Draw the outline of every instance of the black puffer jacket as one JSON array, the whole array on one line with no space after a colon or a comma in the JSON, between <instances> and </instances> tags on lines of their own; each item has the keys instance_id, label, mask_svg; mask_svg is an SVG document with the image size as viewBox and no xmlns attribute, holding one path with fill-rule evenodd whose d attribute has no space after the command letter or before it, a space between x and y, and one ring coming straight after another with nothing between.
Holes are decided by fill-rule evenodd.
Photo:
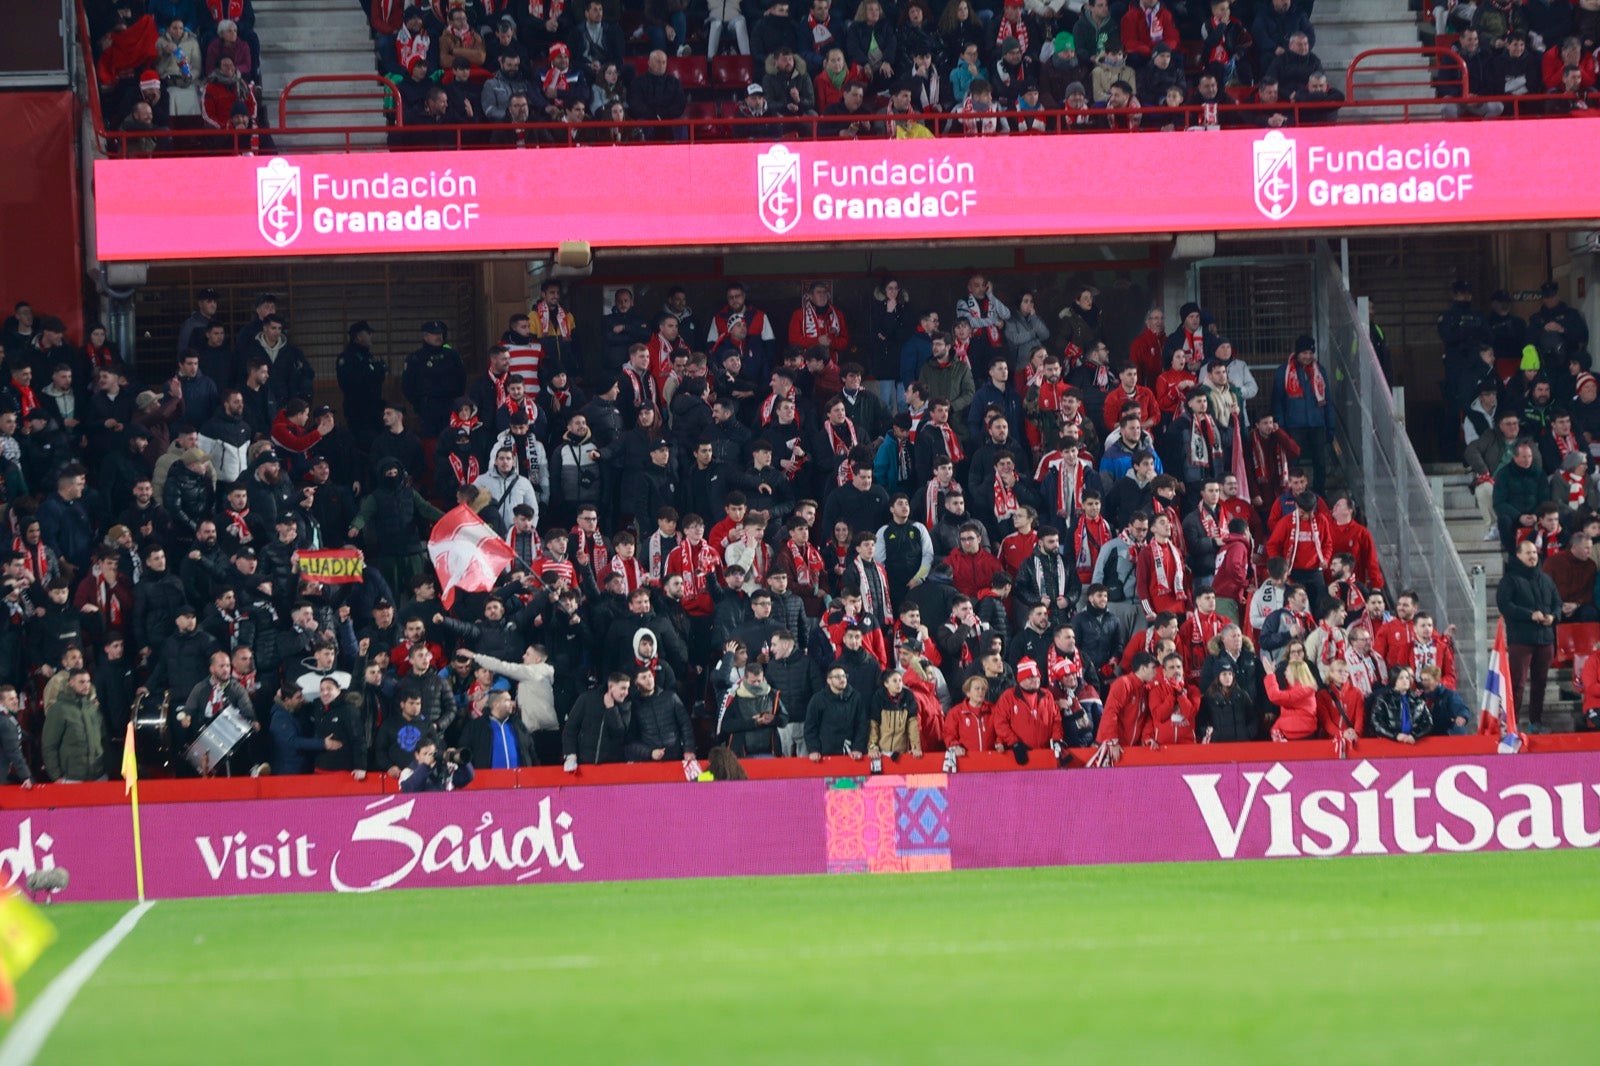
<instances>
[{"instance_id":1,"label":"black puffer jacket","mask_svg":"<svg viewBox=\"0 0 1600 1066\"><path fill-rule=\"evenodd\" d=\"M1535 623L1531 616L1535 611L1561 618L1561 599L1553 580L1538 567L1530 567L1513 558L1507 561L1504 573L1496 592L1497 607L1505 621L1507 643L1545 647L1554 643L1555 631L1553 626Z\"/></svg>"},{"instance_id":2,"label":"black puffer jacket","mask_svg":"<svg viewBox=\"0 0 1600 1066\"><path fill-rule=\"evenodd\" d=\"M830 689L825 689L812 697L807 707L804 726L807 750L825 755L845 754L847 742L851 751L861 752L866 750L868 735L867 717L861 697L855 692L848 689L842 694L836 694Z\"/></svg>"},{"instance_id":3,"label":"black puffer jacket","mask_svg":"<svg viewBox=\"0 0 1600 1066\"><path fill-rule=\"evenodd\" d=\"M177 611L187 603L187 596L182 581L168 571L160 575L146 573L135 589L134 609L132 626L135 648L157 647L175 631Z\"/></svg>"},{"instance_id":4,"label":"black puffer jacket","mask_svg":"<svg viewBox=\"0 0 1600 1066\"><path fill-rule=\"evenodd\" d=\"M684 752L693 750L693 734L688 714L682 702L674 692L659 690L647 696L636 692L631 695L632 720L625 750L628 761L651 761L653 750L665 748L667 760L681 758Z\"/></svg>"},{"instance_id":5,"label":"black puffer jacket","mask_svg":"<svg viewBox=\"0 0 1600 1066\"><path fill-rule=\"evenodd\" d=\"M201 474L196 474L180 461L170 466L163 490L163 503L175 526L181 533L192 537L201 520L211 517L213 510L213 494L209 479Z\"/></svg>"},{"instance_id":6,"label":"black puffer jacket","mask_svg":"<svg viewBox=\"0 0 1600 1066\"><path fill-rule=\"evenodd\" d=\"M1208 727L1214 730L1212 738L1213 742L1243 742L1260 740L1263 730L1263 717L1254 698L1238 682L1236 677L1236 682L1225 696L1208 692L1203 698L1199 715L1199 727L1202 733Z\"/></svg>"},{"instance_id":7,"label":"black puffer jacket","mask_svg":"<svg viewBox=\"0 0 1600 1066\"><path fill-rule=\"evenodd\" d=\"M217 642L207 633L197 629L187 633L175 631L165 640L157 651L155 665L146 686L151 692L167 689L175 702L180 703L207 674L210 657L218 648Z\"/></svg>"},{"instance_id":8,"label":"black puffer jacket","mask_svg":"<svg viewBox=\"0 0 1600 1066\"><path fill-rule=\"evenodd\" d=\"M785 704L792 707L808 708L811 699L823 685L816 663L796 648L787 658L770 660L766 665L765 676L770 686L780 693Z\"/></svg>"}]
</instances>

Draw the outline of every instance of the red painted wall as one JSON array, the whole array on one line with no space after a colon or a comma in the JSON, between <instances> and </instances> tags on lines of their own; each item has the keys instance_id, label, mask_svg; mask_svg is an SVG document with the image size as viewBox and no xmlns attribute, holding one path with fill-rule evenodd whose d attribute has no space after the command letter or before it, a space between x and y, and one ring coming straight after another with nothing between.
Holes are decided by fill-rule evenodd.
<instances>
[{"instance_id":1,"label":"red painted wall","mask_svg":"<svg viewBox=\"0 0 1600 1066\"><path fill-rule=\"evenodd\" d=\"M8 92L0 109L0 158L8 161L4 180L0 182L0 318L5 318L19 299L31 302L37 315L54 314L65 321L70 339L83 340L83 251L76 138L78 113L74 95L68 91Z\"/></svg>"}]
</instances>

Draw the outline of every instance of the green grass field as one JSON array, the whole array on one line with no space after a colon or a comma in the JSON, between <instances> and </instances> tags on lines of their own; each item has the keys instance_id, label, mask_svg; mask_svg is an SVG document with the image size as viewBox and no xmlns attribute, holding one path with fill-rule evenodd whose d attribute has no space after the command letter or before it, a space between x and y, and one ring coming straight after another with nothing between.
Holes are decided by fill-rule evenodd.
<instances>
[{"instance_id":1,"label":"green grass field","mask_svg":"<svg viewBox=\"0 0 1600 1066\"><path fill-rule=\"evenodd\" d=\"M1600 1027L1593 987L1600 965L1600 858L1583 851L1552 853L1135 866L887 876L794 877L159 902L81 991L37 1059L46 1063L555 1062L938 1062L1039 1061L1477 1063L1592 1061ZM128 908L120 904L50 907L62 938L19 986L23 1005Z\"/></svg>"}]
</instances>

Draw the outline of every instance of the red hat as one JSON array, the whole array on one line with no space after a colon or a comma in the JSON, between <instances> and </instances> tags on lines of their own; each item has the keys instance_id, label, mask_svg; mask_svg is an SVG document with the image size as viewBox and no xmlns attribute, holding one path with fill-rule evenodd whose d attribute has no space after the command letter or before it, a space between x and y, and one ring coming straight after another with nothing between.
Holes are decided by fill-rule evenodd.
<instances>
[{"instance_id":1,"label":"red hat","mask_svg":"<svg viewBox=\"0 0 1600 1066\"><path fill-rule=\"evenodd\" d=\"M1076 659L1059 659L1051 669L1051 676L1053 680L1062 680L1074 676L1081 677L1083 670L1081 661Z\"/></svg>"},{"instance_id":2,"label":"red hat","mask_svg":"<svg viewBox=\"0 0 1600 1066\"><path fill-rule=\"evenodd\" d=\"M148 70L141 73L138 84L139 89L142 91L146 89L159 89L161 84L159 77L153 70Z\"/></svg>"},{"instance_id":3,"label":"red hat","mask_svg":"<svg viewBox=\"0 0 1600 1066\"><path fill-rule=\"evenodd\" d=\"M1586 384L1591 384L1600 385L1600 383L1593 374L1586 372L1578 374L1575 380L1574 395L1580 394L1582 387Z\"/></svg>"},{"instance_id":4,"label":"red hat","mask_svg":"<svg viewBox=\"0 0 1600 1066\"><path fill-rule=\"evenodd\" d=\"M1024 657L1018 663L1016 669L1016 677L1019 682L1029 679L1039 680L1040 674L1038 665L1032 658Z\"/></svg>"},{"instance_id":5,"label":"red hat","mask_svg":"<svg viewBox=\"0 0 1600 1066\"><path fill-rule=\"evenodd\" d=\"M557 42L550 45L548 52L549 56L561 55L570 57L570 49L565 43Z\"/></svg>"}]
</instances>

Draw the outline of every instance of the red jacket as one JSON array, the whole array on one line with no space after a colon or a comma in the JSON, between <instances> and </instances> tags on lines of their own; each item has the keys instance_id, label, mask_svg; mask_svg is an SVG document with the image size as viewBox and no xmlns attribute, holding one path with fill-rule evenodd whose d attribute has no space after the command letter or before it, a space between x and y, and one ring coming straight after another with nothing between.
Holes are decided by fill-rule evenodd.
<instances>
[{"instance_id":1,"label":"red jacket","mask_svg":"<svg viewBox=\"0 0 1600 1066\"><path fill-rule=\"evenodd\" d=\"M1372 536L1365 526L1353 520L1343 525L1330 521L1330 531L1333 554L1350 554L1355 560L1355 580L1361 585L1370 589L1384 589L1383 575Z\"/></svg>"},{"instance_id":2,"label":"red jacket","mask_svg":"<svg viewBox=\"0 0 1600 1066\"><path fill-rule=\"evenodd\" d=\"M1587 657L1580 675L1582 692L1581 709L1586 710L1600 708L1600 653L1591 653Z\"/></svg>"},{"instance_id":3,"label":"red jacket","mask_svg":"<svg viewBox=\"0 0 1600 1066\"><path fill-rule=\"evenodd\" d=\"M1384 656L1391 678L1398 667L1408 667L1415 676L1420 668L1417 661L1415 640L1394 639L1386 643L1386 652ZM1441 672L1443 684L1452 689L1456 688L1456 666L1453 642L1435 633L1431 641L1434 651L1435 664Z\"/></svg>"},{"instance_id":4,"label":"red jacket","mask_svg":"<svg viewBox=\"0 0 1600 1066\"><path fill-rule=\"evenodd\" d=\"M1267 696L1279 709L1280 713L1274 727L1289 739L1305 739L1315 735L1319 725L1317 702L1318 689L1311 685L1300 685L1280 687L1275 670L1264 673Z\"/></svg>"},{"instance_id":5,"label":"red jacket","mask_svg":"<svg viewBox=\"0 0 1600 1066\"><path fill-rule=\"evenodd\" d=\"M1168 543L1176 558L1176 567L1181 570L1183 592L1179 594L1177 588L1177 575L1174 575L1172 588L1164 592L1157 583L1152 542L1147 542L1146 546L1136 554L1136 594L1141 602L1147 603L1155 613L1170 612L1181 615L1188 609L1190 591L1193 587L1193 578L1180 547L1174 539Z\"/></svg>"},{"instance_id":6,"label":"red jacket","mask_svg":"<svg viewBox=\"0 0 1600 1066\"><path fill-rule=\"evenodd\" d=\"M1131 673L1133 660L1140 652L1147 652L1154 656L1156 646L1159 642L1154 626L1150 626L1130 637L1119 660L1120 666L1123 673Z\"/></svg>"},{"instance_id":7,"label":"red jacket","mask_svg":"<svg viewBox=\"0 0 1600 1066\"><path fill-rule=\"evenodd\" d=\"M1061 721L1054 697L1047 688L1041 687L1030 694L1015 686L1001 695L994 705L992 716L996 736L1007 748L1021 741L1030 749L1049 748L1051 740L1060 741L1063 737Z\"/></svg>"},{"instance_id":8,"label":"red jacket","mask_svg":"<svg viewBox=\"0 0 1600 1066\"><path fill-rule=\"evenodd\" d=\"M1103 424L1109 432L1115 429L1119 422L1123 407L1126 403L1135 402L1139 404L1142 421L1146 423L1159 422L1161 414L1155 393L1150 389L1142 385L1136 386L1133 396L1129 397L1119 385L1107 395L1102 410Z\"/></svg>"},{"instance_id":9,"label":"red jacket","mask_svg":"<svg viewBox=\"0 0 1600 1066\"><path fill-rule=\"evenodd\" d=\"M1196 742L1195 724L1200 704L1200 692L1194 685L1176 686L1164 678L1159 678L1150 685L1149 704L1152 738L1161 744L1192 744ZM1175 723L1175 716L1182 716L1182 724Z\"/></svg>"},{"instance_id":10,"label":"red jacket","mask_svg":"<svg viewBox=\"0 0 1600 1066\"><path fill-rule=\"evenodd\" d=\"M1138 3L1134 3L1129 6L1120 23L1120 33L1122 44L1129 55L1151 56L1153 48L1153 39L1146 15ZM1162 40L1177 53L1180 42L1180 37L1171 12L1164 5L1157 7L1155 18L1162 32Z\"/></svg>"},{"instance_id":11,"label":"red jacket","mask_svg":"<svg viewBox=\"0 0 1600 1066\"><path fill-rule=\"evenodd\" d=\"M1229 623L1227 618L1216 612L1203 614L1197 609L1188 613L1181 624L1177 641L1179 653L1184 657L1190 680L1195 680L1208 653L1208 644Z\"/></svg>"},{"instance_id":12,"label":"red jacket","mask_svg":"<svg viewBox=\"0 0 1600 1066\"><path fill-rule=\"evenodd\" d=\"M1319 513L1308 520L1297 514L1282 517L1273 529L1266 548L1267 558L1287 558L1291 570L1323 570L1332 557L1330 521ZM1298 533L1294 530L1299 516Z\"/></svg>"},{"instance_id":13,"label":"red jacket","mask_svg":"<svg viewBox=\"0 0 1600 1066\"><path fill-rule=\"evenodd\" d=\"M1112 683L1105 699L1103 712L1096 738L1097 744L1117 740L1125 747L1137 746L1149 733L1148 686L1132 674L1124 674Z\"/></svg>"},{"instance_id":14,"label":"red jacket","mask_svg":"<svg viewBox=\"0 0 1600 1066\"><path fill-rule=\"evenodd\" d=\"M1243 607L1247 606L1252 586L1251 551L1248 537L1237 534L1224 534L1221 548L1217 556L1216 569L1212 587L1219 598L1231 600Z\"/></svg>"},{"instance_id":15,"label":"red jacket","mask_svg":"<svg viewBox=\"0 0 1600 1066\"><path fill-rule=\"evenodd\" d=\"M1337 694L1326 688L1318 690L1317 699L1318 717L1323 731L1330 736L1336 736L1346 727L1353 729L1358 737L1363 734L1365 721L1365 706L1363 694L1355 685L1347 681L1342 689Z\"/></svg>"},{"instance_id":16,"label":"red jacket","mask_svg":"<svg viewBox=\"0 0 1600 1066\"><path fill-rule=\"evenodd\" d=\"M1399 618L1393 618L1378 629L1373 636L1373 651L1387 663L1391 658L1391 654L1396 647L1412 644L1415 638L1414 621L1406 621Z\"/></svg>"},{"instance_id":17,"label":"red jacket","mask_svg":"<svg viewBox=\"0 0 1600 1066\"><path fill-rule=\"evenodd\" d=\"M992 715L992 704L986 702L975 709L964 699L950 708L943 718L943 735L946 747L962 746L969 752L992 751L996 745L997 737Z\"/></svg>"},{"instance_id":18,"label":"red jacket","mask_svg":"<svg viewBox=\"0 0 1600 1066\"><path fill-rule=\"evenodd\" d=\"M1157 380L1165 369L1162 356L1166 337L1162 334L1146 329L1135 338L1130 347L1130 362L1139 370L1139 384L1147 388L1153 388Z\"/></svg>"},{"instance_id":19,"label":"red jacket","mask_svg":"<svg viewBox=\"0 0 1600 1066\"><path fill-rule=\"evenodd\" d=\"M950 552L946 559L951 568L953 585L961 594L976 600L980 593L989 589L991 579L1003 569L998 559L986 549L980 548L976 553L966 554L958 547Z\"/></svg>"},{"instance_id":20,"label":"red jacket","mask_svg":"<svg viewBox=\"0 0 1600 1066\"><path fill-rule=\"evenodd\" d=\"M918 676L914 670L907 670L904 675L906 689L912 693L918 708L919 733L924 752L943 750L947 742L943 739L944 715L932 682Z\"/></svg>"},{"instance_id":21,"label":"red jacket","mask_svg":"<svg viewBox=\"0 0 1600 1066\"><path fill-rule=\"evenodd\" d=\"M1014 532L1008 535L1002 540L998 557L1002 566L1011 577L1015 578L1021 565L1032 556L1037 545L1038 537L1037 531L1030 530L1028 533Z\"/></svg>"},{"instance_id":22,"label":"red jacket","mask_svg":"<svg viewBox=\"0 0 1600 1066\"><path fill-rule=\"evenodd\" d=\"M308 423L306 427L301 427L290 421L285 412L280 411L275 418L271 430L271 436L273 443L292 453L303 455L323 439L323 435Z\"/></svg>"},{"instance_id":23,"label":"red jacket","mask_svg":"<svg viewBox=\"0 0 1600 1066\"><path fill-rule=\"evenodd\" d=\"M116 629L126 632L132 626L134 597L132 586L127 577L120 575L109 590L106 605L100 605L99 579L94 573L88 573L79 581L72 600L72 608L80 612L85 605L93 605L99 610L99 620L102 631Z\"/></svg>"}]
</instances>

